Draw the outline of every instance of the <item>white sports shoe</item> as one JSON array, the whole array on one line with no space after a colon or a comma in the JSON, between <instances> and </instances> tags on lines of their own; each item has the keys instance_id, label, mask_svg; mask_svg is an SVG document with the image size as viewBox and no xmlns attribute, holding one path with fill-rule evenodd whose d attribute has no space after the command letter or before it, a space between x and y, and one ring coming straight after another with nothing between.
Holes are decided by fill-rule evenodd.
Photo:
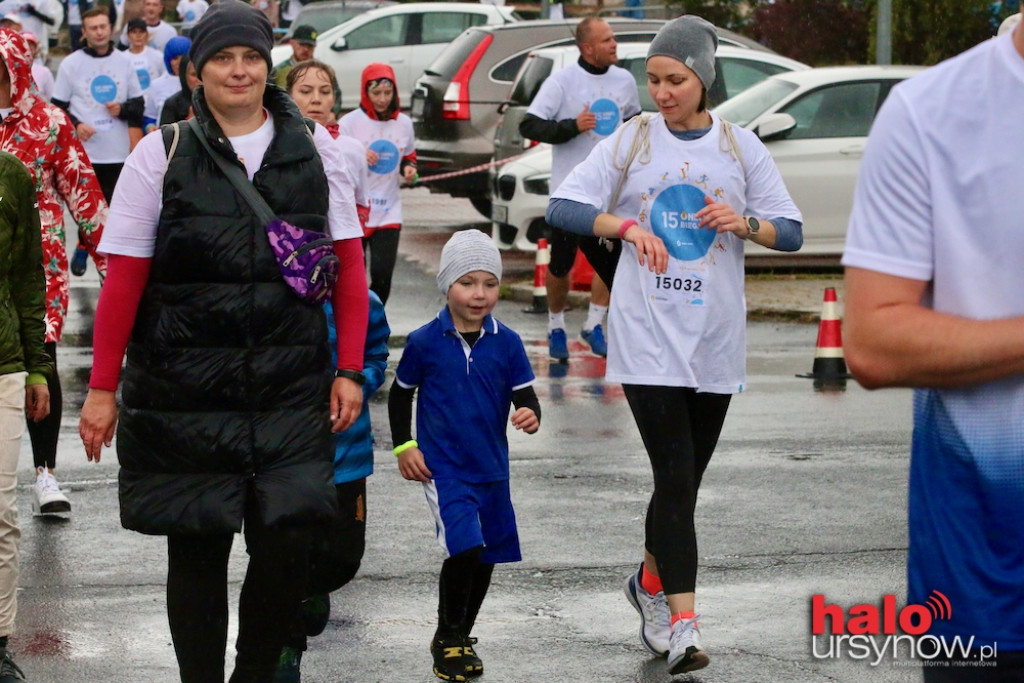
<instances>
[{"instance_id":1,"label":"white sports shoe","mask_svg":"<svg viewBox=\"0 0 1024 683\"><path fill-rule=\"evenodd\" d=\"M664 593L660 592L653 595L646 591L641 584L640 577L640 570L629 576L625 584L624 591L628 600L641 616L640 639L642 643L649 651L658 656L665 656L670 650L670 613Z\"/></svg>"},{"instance_id":2,"label":"white sports shoe","mask_svg":"<svg viewBox=\"0 0 1024 683\"><path fill-rule=\"evenodd\" d=\"M671 629L670 648L668 658L668 670L670 674L674 675L693 671L707 666L710 660L706 652L702 648L698 623L698 615L691 619L681 619L674 624Z\"/></svg>"},{"instance_id":3,"label":"white sports shoe","mask_svg":"<svg viewBox=\"0 0 1024 683\"><path fill-rule=\"evenodd\" d=\"M53 474L46 467L36 467L37 477L32 490L32 509L34 514L40 515L71 512L71 503L61 490L57 481Z\"/></svg>"}]
</instances>

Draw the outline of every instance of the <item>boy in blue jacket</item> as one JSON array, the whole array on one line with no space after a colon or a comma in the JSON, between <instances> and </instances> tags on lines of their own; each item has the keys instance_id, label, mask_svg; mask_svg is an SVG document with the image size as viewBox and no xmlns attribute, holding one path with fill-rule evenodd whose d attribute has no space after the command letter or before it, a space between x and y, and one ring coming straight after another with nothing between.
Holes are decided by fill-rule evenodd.
<instances>
[{"instance_id":1,"label":"boy in blue jacket","mask_svg":"<svg viewBox=\"0 0 1024 683\"><path fill-rule=\"evenodd\" d=\"M302 618L282 652L274 683L298 683L300 679L300 664L302 653L307 648L307 636L318 636L325 628L330 612L329 593L347 584L357 573L365 548L366 510L366 479L373 471L373 438L370 419L369 400L384 383L387 365L390 330L381 299L371 290L369 296L369 315L364 355L363 407L359 417L350 428L335 435L334 478L340 515L333 524L316 530L313 534L309 555L308 573L309 597L303 604ZM332 350L337 348L332 306L328 303L324 307L328 319L329 341Z\"/></svg>"}]
</instances>

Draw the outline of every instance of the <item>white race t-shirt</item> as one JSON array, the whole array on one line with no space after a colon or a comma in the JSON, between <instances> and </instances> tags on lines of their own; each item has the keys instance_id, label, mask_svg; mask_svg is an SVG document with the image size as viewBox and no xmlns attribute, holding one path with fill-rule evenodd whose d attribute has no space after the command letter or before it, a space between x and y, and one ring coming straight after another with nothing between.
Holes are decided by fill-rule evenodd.
<instances>
[{"instance_id":1,"label":"white race t-shirt","mask_svg":"<svg viewBox=\"0 0 1024 683\"><path fill-rule=\"evenodd\" d=\"M896 86L883 105L871 129L859 175L842 264L929 283L927 305L939 312L980 320L1024 316L1024 236L1021 201L1024 130L1006 112L1024 112L1024 60L1014 47L1011 33L1005 33ZM1018 415L1009 407L1024 404L1024 379L1018 377L960 389L940 390L946 404L966 414ZM1015 420L999 419L989 426L1019 433ZM971 101L951 108L949 102L963 102L962 84L970 83Z\"/></svg>"},{"instance_id":2,"label":"white race t-shirt","mask_svg":"<svg viewBox=\"0 0 1024 683\"><path fill-rule=\"evenodd\" d=\"M612 134L626 117L641 112L635 79L629 71L613 65L604 75L590 74L576 63L553 74L545 80L529 108L527 113L549 121L558 121L570 118L574 119L587 108L596 116L596 128L580 134L565 143L554 145L552 151L551 189L557 189L574 167L583 160L598 143Z\"/></svg>"},{"instance_id":3,"label":"white race t-shirt","mask_svg":"<svg viewBox=\"0 0 1024 683\"><path fill-rule=\"evenodd\" d=\"M154 81L144 95L145 102L144 117L158 123L164 103L170 97L181 90L181 82L179 76L171 73L165 73L162 77Z\"/></svg>"},{"instance_id":4,"label":"white race t-shirt","mask_svg":"<svg viewBox=\"0 0 1024 683\"><path fill-rule=\"evenodd\" d=\"M381 121L369 118L361 109L356 109L343 116L339 121L340 132L357 140L364 146L363 164L366 165L365 148L373 149L379 156L377 163L368 167L366 178L366 192L370 208L370 216L366 226L375 227L387 225L400 225L402 221L401 203L399 194L401 179L400 171L401 159L415 151L415 141L411 119L404 114L399 114L398 118Z\"/></svg>"},{"instance_id":5,"label":"white race t-shirt","mask_svg":"<svg viewBox=\"0 0 1024 683\"><path fill-rule=\"evenodd\" d=\"M97 132L82 143L93 163L122 163L128 155L130 146L127 121L110 114L104 103L113 102L124 103L128 99L142 96L142 90L134 67L125 53L114 49L104 57L94 57L81 50L75 51L61 62L53 92L53 99L69 102L71 113L81 122L92 126Z\"/></svg>"},{"instance_id":6,"label":"white race t-shirt","mask_svg":"<svg viewBox=\"0 0 1024 683\"><path fill-rule=\"evenodd\" d=\"M34 61L31 68L33 79L41 96L48 102L51 98L54 87L54 80L53 75L49 68L37 61Z\"/></svg>"},{"instance_id":7,"label":"white race t-shirt","mask_svg":"<svg viewBox=\"0 0 1024 683\"><path fill-rule=\"evenodd\" d=\"M357 206L368 206L368 198L366 194L366 177L368 173L365 150L358 140L342 134L335 139L335 144L341 148L345 163L344 171L349 177L354 189L355 202Z\"/></svg>"},{"instance_id":8,"label":"white race t-shirt","mask_svg":"<svg viewBox=\"0 0 1024 683\"><path fill-rule=\"evenodd\" d=\"M698 140L683 141L672 135L659 114L649 118L650 162L633 161L617 207L606 207L620 176L613 159L616 135L602 141L551 196L588 204L621 217L633 217L642 228L662 237L671 259L667 272L659 276L638 264L635 245L626 242L616 271L609 315L608 381L647 385L692 387L703 392L730 394L742 391L745 381L744 242L733 234L698 228L694 214L705 206L705 197L730 204L737 213L802 220L767 149L753 133L733 125L733 133L746 167L721 148L721 121L713 114L713 129ZM617 161L623 164L636 126L624 127Z\"/></svg>"},{"instance_id":9,"label":"white race t-shirt","mask_svg":"<svg viewBox=\"0 0 1024 683\"><path fill-rule=\"evenodd\" d=\"M157 78L167 73L162 53L146 45L140 53L134 53L129 50L124 52L128 56L136 72L142 90L146 91Z\"/></svg>"},{"instance_id":10,"label":"white race t-shirt","mask_svg":"<svg viewBox=\"0 0 1024 683\"><path fill-rule=\"evenodd\" d=\"M153 256L157 230L162 204L162 191L167 159L161 131L157 129L143 138L126 161L115 189L99 248L101 253L147 258ZM329 203L327 221L330 234L334 240L362 238L362 231L356 213L352 187L344 168L345 161L340 148L326 130L318 124L313 134L314 143L322 160L329 187ZM268 113L267 121L251 134L228 138L251 180L259 168L274 136L273 119Z\"/></svg>"},{"instance_id":11,"label":"white race t-shirt","mask_svg":"<svg viewBox=\"0 0 1024 683\"><path fill-rule=\"evenodd\" d=\"M204 0L180 0L177 6L177 11L182 20L181 29L191 29L207 11L209 7L208 3Z\"/></svg>"}]
</instances>

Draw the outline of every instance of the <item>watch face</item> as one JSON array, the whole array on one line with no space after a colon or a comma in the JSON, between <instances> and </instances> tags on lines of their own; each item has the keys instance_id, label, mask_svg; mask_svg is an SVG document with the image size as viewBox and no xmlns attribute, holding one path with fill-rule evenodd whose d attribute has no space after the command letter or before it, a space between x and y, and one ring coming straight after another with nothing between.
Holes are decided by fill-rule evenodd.
<instances>
[{"instance_id":1,"label":"watch face","mask_svg":"<svg viewBox=\"0 0 1024 683\"><path fill-rule=\"evenodd\" d=\"M753 217L748 217L747 222L750 233L757 233L759 229L759 220Z\"/></svg>"}]
</instances>

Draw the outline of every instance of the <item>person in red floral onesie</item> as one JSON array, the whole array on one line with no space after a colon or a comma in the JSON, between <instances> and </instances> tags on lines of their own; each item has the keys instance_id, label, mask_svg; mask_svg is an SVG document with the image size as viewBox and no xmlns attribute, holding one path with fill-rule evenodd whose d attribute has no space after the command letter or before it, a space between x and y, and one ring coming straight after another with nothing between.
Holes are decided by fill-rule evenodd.
<instances>
[{"instance_id":1,"label":"person in red floral onesie","mask_svg":"<svg viewBox=\"0 0 1024 683\"><path fill-rule=\"evenodd\" d=\"M62 201L73 217L101 276L105 276L106 260L96 252L108 208L90 161L66 113L43 99L38 93L31 76L32 50L25 38L10 29L0 29L0 148L22 160L33 178L38 198L46 288L45 340L47 353L56 364L56 344L60 339L69 301L69 278ZM33 512L37 514L69 513L70 503L53 476L61 416L62 394L58 375L54 371L49 380L51 408L48 418L29 426L36 472L36 483L32 493Z\"/></svg>"}]
</instances>

